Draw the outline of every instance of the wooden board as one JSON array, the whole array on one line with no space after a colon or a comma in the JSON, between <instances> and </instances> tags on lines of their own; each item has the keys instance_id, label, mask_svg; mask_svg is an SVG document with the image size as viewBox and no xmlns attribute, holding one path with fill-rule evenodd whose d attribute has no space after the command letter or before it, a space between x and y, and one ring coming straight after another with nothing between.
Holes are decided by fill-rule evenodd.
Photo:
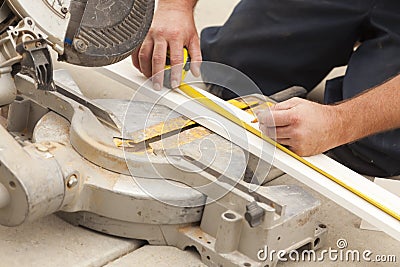
<instances>
[{"instance_id":1,"label":"wooden board","mask_svg":"<svg viewBox=\"0 0 400 267\"><path fill-rule=\"evenodd\" d=\"M374 183L391 192L396 195L400 197L400 180L396 179L388 179L380 178L376 177L374 180ZM366 221L364 220L362 220L360 225L360 229L379 231L380 230ZM396 177L399 178L400 178L400 177Z\"/></svg>"},{"instance_id":2,"label":"wooden board","mask_svg":"<svg viewBox=\"0 0 400 267\"><path fill-rule=\"evenodd\" d=\"M158 91L143 87L136 93L141 97L150 101L167 106L231 141L253 154L272 164L343 207L400 241L400 221L387 214L329 179L288 155L278 150L273 146L260 138L246 131L239 126L183 95L173 90L165 89ZM305 158L314 165L341 180L350 186L369 196L386 207L400 214L400 198L377 185L355 172L324 155ZM133 67L125 62L99 69L100 72L132 88L137 88L145 82L145 78L134 74ZM230 111L248 123L255 117L239 109L229 106ZM225 102L206 92L201 91L220 105L226 105Z\"/></svg>"}]
</instances>

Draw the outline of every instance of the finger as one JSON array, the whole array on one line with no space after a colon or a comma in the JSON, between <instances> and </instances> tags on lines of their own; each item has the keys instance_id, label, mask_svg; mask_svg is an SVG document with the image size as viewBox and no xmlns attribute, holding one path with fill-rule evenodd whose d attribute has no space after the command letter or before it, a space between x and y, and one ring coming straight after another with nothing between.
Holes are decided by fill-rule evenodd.
<instances>
[{"instance_id":1,"label":"finger","mask_svg":"<svg viewBox=\"0 0 400 267\"><path fill-rule=\"evenodd\" d=\"M289 126L282 126L284 127L279 127L273 128L275 132L276 138L279 139L290 139L294 138L293 133L293 127Z\"/></svg>"},{"instance_id":2,"label":"finger","mask_svg":"<svg viewBox=\"0 0 400 267\"><path fill-rule=\"evenodd\" d=\"M297 123L299 119L297 113L290 109L286 110L271 110L270 115L273 119L274 120L268 119L268 126L271 127L280 127L292 125Z\"/></svg>"},{"instance_id":3,"label":"finger","mask_svg":"<svg viewBox=\"0 0 400 267\"><path fill-rule=\"evenodd\" d=\"M176 42L171 42L169 45L170 52L171 72L171 87L174 88L178 87L180 85L182 77L183 63L183 43L174 41Z\"/></svg>"},{"instance_id":4,"label":"finger","mask_svg":"<svg viewBox=\"0 0 400 267\"><path fill-rule=\"evenodd\" d=\"M254 112L260 125L263 125L271 127L274 126L273 119L270 112L266 110L258 110Z\"/></svg>"},{"instance_id":5,"label":"finger","mask_svg":"<svg viewBox=\"0 0 400 267\"><path fill-rule=\"evenodd\" d=\"M265 127L267 126L263 124L259 124L259 129L264 135L268 136L267 129L268 131L268 127Z\"/></svg>"},{"instance_id":6,"label":"finger","mask_svg":"<svg viewBox=\"0 0 400 267\"><path fill-rule=\"evenodd\" d=\"M276 133L275 128L267 127L266 125L262 124L261 123L259 127L261 131L261 132L265 135L275 140L276 138Z\"/></svg>"},{"instance_id":7,"label":"finger","mask_svg":"<svg viewBox=\"0 0 400 267\"><path fill-rule=\"evenodd\" d=\"M264 110L261 112L257 112L257 117L260 124L264 124L268 127L276 127L287 126L291 124L291 121L292 111L288 110Z\"/></svg>"},{"instance_id":8,"label":"finger","mask_svg":"<svg viewBox=\"0 0 400 267\"><path fill-rule=\"evenodd\" d=\"M275 141L280 144L286 146L290 147L292 143L292 140L289 138L277 138Z\"/></svg>"},{"instance_id":9,"label":"finger","mask_svg":"<svg viewBox=\"0 0 400 267\"><path fill-rule=\"evenodd\" d=\"M306 100L296 97L295 97L288 100L281 102L280 102L276 104L272 107L270 108L273 110L286 110L292 108Z\"/></svg>"},{"instance_id":10,"label":"finger","mask_svg":"<svg viewBox=\"0 0 400 267\"><path fill-rule=\"evenodd\" d=\"M140 48L139 46L138 48L134 50L131 56L132 62L135 67L139 70L140 70L139 56L139 52Z\"/></svg>"},{"instance_id":11,"label":"finger","mask_svg":"<svg viewBox=\"0 0 400 267\"><path fill-rule=\"evenodd\" d=\"M323 152L316 152L310 151L303 147L290 147L290 151L291 150L296 154L302 157L307 157L312 156Z\"/></svg>"},{"instance_id":12,"label":"finger","mask_svg":"<svg viewBox=\"0 0 400 267\"><path fill-rule=\"evenodd\" d=\"M153 43L152 39L146 39L143 43L139 50L138 54L139 64L139 68L142 73L147 77L151 77L152 72L151 71L151 62L153 50Z\"/></svg>"},{"instance_id":13,"label":"finger","mask_svg":"<svg viewBox=\"0 0 400 267\"><path fill-rule=\"evenodd\" d=\"M192 39L189 44L188 48L189 54L191 58L191 64L190 69L192 73L195 77L199 77L201 73L200 70L200 69L202 58L200 46L200 41L198 36L196 34L196 37L192 38Z\"/></svg>"},{"instance_id":14,"label":"finger","mask_svg":"<svg viewBox=\"0 0 400 267\"><path fill-rule=\"evenodd\" d=\"M163 86L164 75L164 71L166 60L167 46L167 42L164 40L158 40L160 41L155 41L154 46L152 61L152 77L153 85L154 89L158 90L162 88Z\"/></svg>"}]
</instances>

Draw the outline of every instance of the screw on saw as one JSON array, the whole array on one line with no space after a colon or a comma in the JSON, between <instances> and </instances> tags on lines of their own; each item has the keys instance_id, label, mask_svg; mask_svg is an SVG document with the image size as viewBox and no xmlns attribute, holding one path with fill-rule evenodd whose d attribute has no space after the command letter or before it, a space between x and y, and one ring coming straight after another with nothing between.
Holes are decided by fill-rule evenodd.
<instances>
[{"instance_id":1,"label":"screw on saw","mask_svg":"<svg viewBox=\"0 0 400 267\"><path fill-rule=\"evenodd\" d=\"M77 174L74 174L70 175L67 179L67 187L71 189L71 188L75 187L78 183L79 182Z\"/></svg>"},{"instance_id":2,"label":"screw on saw","mask_svg":"<svg viewBox=\"0 0 400 267\"><path fill-rule=\"evenodd\" d=\"M82 53L86 52L86 51L88 47L87 45L83 40L79 39L76 38L73 43L74 47L78 52Z\"/></svg>"},{"instance_id":3,"label":"screw on saw","mask_svg":"<svg viewBox=\"0 0 400 267\"><path fill-rule=\"evenodd\" d=\"M68 8L64 6L61 8L61 13L65 15L66 14L69 12Z\"/></svg>"}]
</instances>

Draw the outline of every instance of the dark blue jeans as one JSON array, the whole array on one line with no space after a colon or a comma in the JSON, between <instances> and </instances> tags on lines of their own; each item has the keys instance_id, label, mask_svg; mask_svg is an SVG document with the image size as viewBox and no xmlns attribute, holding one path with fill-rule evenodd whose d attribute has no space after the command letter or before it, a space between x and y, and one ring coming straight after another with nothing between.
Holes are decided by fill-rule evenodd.
<instances>
[{"instance_id":1,"label":"dark blue jeans","mask_svg":"<svg viewBox=\"0 0 400 267\"><path fill-rule=\"evenodd\" d=\"M301 86L309 90L313 89L334 67L348 65L345 76L327 84L325 95L325 103L331 103L350 98L366 90L378 85L400 73L400 0L395 0L242 0L236 7L228 20L223 26L206 28L201 34L201 41L203 60L224 63L242 71L254 81L265 95L270 95L283 89L296 85ZM400 129L371 136L331 151L344 164L361 173L376 176L386 177L400 174ZM361 43L357 50L353 49L357 42ZM232 80L236 77L223 77Z\"/></svg>"}]
</instances>

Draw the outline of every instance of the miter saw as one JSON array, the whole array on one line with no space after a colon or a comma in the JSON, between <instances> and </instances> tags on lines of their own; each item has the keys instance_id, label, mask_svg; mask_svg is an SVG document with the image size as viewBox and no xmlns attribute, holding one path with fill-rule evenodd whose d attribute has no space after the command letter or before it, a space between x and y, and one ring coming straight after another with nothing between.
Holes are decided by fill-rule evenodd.
<instances>
[{"instance_id":1,"label":"miter saw","mask_svg":"<svg viewBox=\"0 0 400 267\"><path fill-rule=\"evenodd\" d=\"M12 0L0 2L1 41L0 46L1 81L0 94L0 106L7 107L7 127L0 127L0 225L15 226L56 212L67 221L112 235L146 240L151 244L175 246L182 249L192 248L198 251L204 263L210 266L274 266L278 259L260 258L260 251L267 246L269 250L317 249L325 242L326 228L315 219L320 202L297 186L262 186L261 180L267 177L270 166L237 146L165 107L144 101L110 100L91 100L82 95L78 87L66 71L53 71L49 47L57 52L61 61L84 66L99 66L114 63L126 57L143 40L151 21L154 3L150 0L113 1L109 0ZM253 95L235 102L243 108L262 106L266 100L263 96Z\"/></svg>"}]
</instances>

